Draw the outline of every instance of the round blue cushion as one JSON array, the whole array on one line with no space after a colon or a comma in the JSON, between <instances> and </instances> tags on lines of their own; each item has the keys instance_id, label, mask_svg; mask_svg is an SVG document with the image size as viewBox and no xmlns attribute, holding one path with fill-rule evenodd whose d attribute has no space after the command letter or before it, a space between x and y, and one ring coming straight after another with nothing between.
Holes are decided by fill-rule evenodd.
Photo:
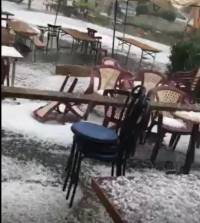
<instances>
[{"instance_id":1,"label":"round blue cushion","mask_svg":"<svg viewBox=\"0 0 200 223\"><path fill-rule=\"evenodd\" d=\"M115 131L111 129L109 129L103 126L96 124L88 122L77 122L72 125L71 129L75 135L76 135L86 140L90 140L94 142L101 143L116 143L118 138L118 137Z\"/></svg>"}]
</instances>

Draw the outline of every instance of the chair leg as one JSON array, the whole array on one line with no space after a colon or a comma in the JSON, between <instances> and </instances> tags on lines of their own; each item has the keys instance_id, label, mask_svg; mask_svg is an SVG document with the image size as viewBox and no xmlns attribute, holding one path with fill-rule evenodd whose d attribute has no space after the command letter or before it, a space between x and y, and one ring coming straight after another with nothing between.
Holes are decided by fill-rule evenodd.
<instances>
[{"instance_id":1,"label":"chair leg","mask_svg":"<svg viewBox=\"0 0 200 223\"><path fill-rule=\"evenodd\" d=\"M181 136L182 135L177 135L173 145L172 146L172 150L175 151L175 149Z\"/></svg>"},{"instance_id":2,"label":"chair leg","mask_svg":"<svg viewBox=\"0 0 200 223\"><path fill-rule=\"evenodd\" d=\"M157 140L153 149L150 159L153 165L154 163L155 165L155 161L157 157L158 153L162 143L163 138L165 134L162 128L162 121L163 117L161 116L159 116L158 119L158 127Z\"/></svg>"},{"instance_id":3,"label":"chair leg","mask_svg":"<svg viewBox=\"0 0 200 223\"><path fill-rule=\"evenodd\" d=\"M53 37L51 37L51 48L53 48Z\"/></svg>"},{"instance_id":4,"label":"chair leg","mask_svg":"<svg viewBox=\"0 0 200 223\"><path fill-rule=\"evenodd\" d=\"M46 53L47 55L49 43L50 37L48 34L47 39L46 49Z\"/></svg>"},{"instance_id":5,"label":"chair leg","mask_svg":"<svg viewBox=\"0 0 200 223\"><path fill-rule=\"evenodd\" d=\"M153 149L150 160L151 160L152 163L155 164L155 161L157 157L159 150L161 146L164 135L163 133L161 134L159 134L158 137L157 141Z\"/></svg>"},{"instance_id":6,"label":"chair leg","mask_svg":"<svg viewBox=\"0 0 200 223\"><path fill-rule=\"evenodd\" d=\"M175 140L177 135L176 134L172 134L171 139L170 137L169 147L171 148Z\"/></svg>"},{"instance_id":7,"label":"chair leg","mask_svg":"<svg viewBox=\"0 0 200 223\"><path fill-rule=\"evenodd\" d=\"M115 161L112 162L111 171L111 176L114 176L115 165Z\"/></svg>"},{"instance_id":8,"label":"chair leg","mask_svg":"<svg viewBox=\"0 0 200 223\"><path fill-rule=\"evenodd\" d=\"M74 139L72 146L70 155L68 159L67 165L65 169L66 173L66 176L63 187L63 191L67 190L66 189L67 184L71 173L74 161L74 157L76 145L75 146L75 141Z\"/></svg>"},{"instance_id":9,"label":"chair leg","mask_svg":"<svg viewBox=\"0 0 200 223\"><path fill-rule=\"evenodd\" d=\"M152 129L154 126L155 125L158 123L154 121L153 120L148 128L147 126L147 129L143 139L143 142L146 142L146 140L149 136L152 130Z\"/></svg>"},{"instance_id":10,"label":"chair leg","mask_svg":"<svg viewBox=\"0 0 200 223\"><path fill-rule=\"evenodd\" d=\"M7 78L6 82L7 80L7 85L9 88L10 84L9 75L7 75L6 80Z\"/></svg>"},{"instance_id":11,"label":"chair leg","mask_svg":"<svg viewBox=\"0 0 200 223\"><path fill-rule=\"evenodd\" d=\"M59 51L59 36L57 36L57 51Z\"/></svg>"},{"instance_id":12,"label":"chair leg","mask_svg":"<svg viewBox=\"0 0 200 223\"><path fill-rule=\"evenodd\" d=\"M71 189L74 182L74 177L77 163L78 155L79 151L76 151L75 154L74 161L71 173L70 179L70 183L69 184L67 193L66 197L67 201L70 195Z\"/></svg>"},{"instance_id":13,"label":"chair leg","mask_svg":"<svg viewBox=\"0 0 200 223\"><path fill-rule=\"evenodd\" d=\"M73 190L71 198L69 205L69 208L71 208L73 204L73 202L75 195L79 180L79 176L81 165L82 157L80 151L79 153L78 160L77 169L75 175L75 181Z\"/></svg>"}]
</instances>

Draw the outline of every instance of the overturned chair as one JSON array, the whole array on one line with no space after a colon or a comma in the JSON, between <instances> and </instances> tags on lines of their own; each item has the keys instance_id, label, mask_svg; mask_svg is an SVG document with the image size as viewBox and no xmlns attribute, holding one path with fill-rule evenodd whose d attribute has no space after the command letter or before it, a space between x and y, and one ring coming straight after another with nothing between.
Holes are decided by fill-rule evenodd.
<instances>
[{"instance_id":1,"label":"overturned chair","mask_svg":"<svg viewBox=\"0 0 200 223\"><path fill-rule=\"evenodd\" d=\"M77 88L77 84L80 78L88 78L87 83L87 88L80 93L89 94L95 93L98 94L103 94L104 90L109 88L114 89L119 89L130 88L132 87L131 82L132 78L132 74L119 68L111 66L105 65L98 66L94 67L89 67L78 65L57 65L56 68L56 74L62 75L66 75L70 78L76 78L72 84L66 92L74 93ZM33 112L34 116L40 121L46 121L50 120L55 117L55 113L63 114L60 120L62 124L67 121L78 121L81 119L87 120L89 114L92 110L96 104L83 104L71 102L66 102L65 104L58 102L52 102L38 109ZM70 113L73 113L73 118L69 117ZM61 90L64 90L64 87L62 85ZM54 113L54 116L51 114Z\"/></svg>"},{"instance_id":2,"label":"overturned chair","mask_svg":"<svg viewBox=\"0 0 200 223\"><path fill-rule=\"evenodd\" d=\"M70 118L75 119L77 117L82 118L86 117L89 110L87 108L85 112L83 112L78 108L76 103L65 103L62 107L63 103L57 101L53 101L33 111L33 115L37 120L41 122L45 122L51 120L56 120L61 123L64 124L66 120L66 114L70 112L76 117L72 117ZM56 74L66 76L63 83L60 89L61 92L65 92L72 93L74 90L76 86L78 81L78 77L90 77L91 69L92 68L84 66L78 65L60 65L56 66ZM87 88L84 92L85 93L92 93L93 91L93 87L91 82L90 82L88 87ZM65 89L68 83L69 83L68 89L67 90ZM64 109L61 108L64 107Z\"/></svg>"}]
</instances>

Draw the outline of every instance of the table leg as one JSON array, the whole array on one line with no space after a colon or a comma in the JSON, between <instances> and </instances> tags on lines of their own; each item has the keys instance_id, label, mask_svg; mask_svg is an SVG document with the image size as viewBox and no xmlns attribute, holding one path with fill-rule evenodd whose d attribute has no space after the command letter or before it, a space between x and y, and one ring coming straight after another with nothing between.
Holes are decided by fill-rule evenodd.
<instances>
[{"instance_id":1,"label":"table leg","mask_svg":"<svg viewBox=\"0 0 200 223\"><path fill-rule=\"evenodd\" d=\"M127 64L130 51L131 45L129 45L129 47L125 61L125 64Z\"/></svg>"},{"instance_id":2,"label":"table leg","mask_svg":"<svg viewBox=\"0 0 200 223\"><path fill-rule=\"evenodd\" d=\"M140 67L142 62L144 51L142 49L141 57L139 63L139 69Z\"/></svg>"},{"instance_id":3,"label":"table leg","mask_svg":"<svg viewBox=\"0 0 200 223\"><path fill-rule=\"evenodd\" d=\"M15 71L15 65L16 61L14 58L13 63L12 71L11 82L11 87L14 87Z\"/></svg>"},{"instance_id":4,"label":"table leg","mask_svg":"<svg viewBox=\"0 0 200 223\"><path fill-rule=\"evenodd\" d=\"M185 174L188 174L190 172L191 166L194 160L195 155L195 151L196 141L198 136L198 132L199 126L198 124L194 124L193 126L192 133L191 135L189 144L186 156L186 158L183 168L182 166L182 170L181 172Z\"/></svg>"}]
</instances>

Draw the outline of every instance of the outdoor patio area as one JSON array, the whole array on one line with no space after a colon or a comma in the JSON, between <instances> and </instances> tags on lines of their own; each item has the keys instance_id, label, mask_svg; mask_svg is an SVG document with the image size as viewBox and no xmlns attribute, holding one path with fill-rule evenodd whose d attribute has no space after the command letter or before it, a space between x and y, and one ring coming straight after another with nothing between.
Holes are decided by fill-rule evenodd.
<instances>
[{"instance_id":1,"label":"outdoor patio area","mask_svg":"<svg viewBox=\"0 0 200 223\"><path fill-rule=\"evenodd\" d=\"M199 146L200 100L197 95L200 87L200 73L199 66L193 67L192 71L185 71L185 80L181 71L169 73L171 58L172 46L129 34L124 37L122 32L116 30L113 54L113 29L59 14L55 23L61 27L59 41L55 38L51 44L48 23L53 24L55 17L55 11L46 11L44 5L32 2L35 8L27 11L27 1L19 4L9 1L2 1L2 11L12 17L5 20L13 33L17 34L15 40L9 38L9 44L2 43L2 72L2 101L1 105L2 119L2 223L9 223L109 223L114 222L133 223L137 222L146 223L199 223L200 215L200 150ZM114 174L111 178L111 165ZM77 125L82 122L83 129ZM44 35L40 36L44 29Z\"/></svg>"}]
</instances>

